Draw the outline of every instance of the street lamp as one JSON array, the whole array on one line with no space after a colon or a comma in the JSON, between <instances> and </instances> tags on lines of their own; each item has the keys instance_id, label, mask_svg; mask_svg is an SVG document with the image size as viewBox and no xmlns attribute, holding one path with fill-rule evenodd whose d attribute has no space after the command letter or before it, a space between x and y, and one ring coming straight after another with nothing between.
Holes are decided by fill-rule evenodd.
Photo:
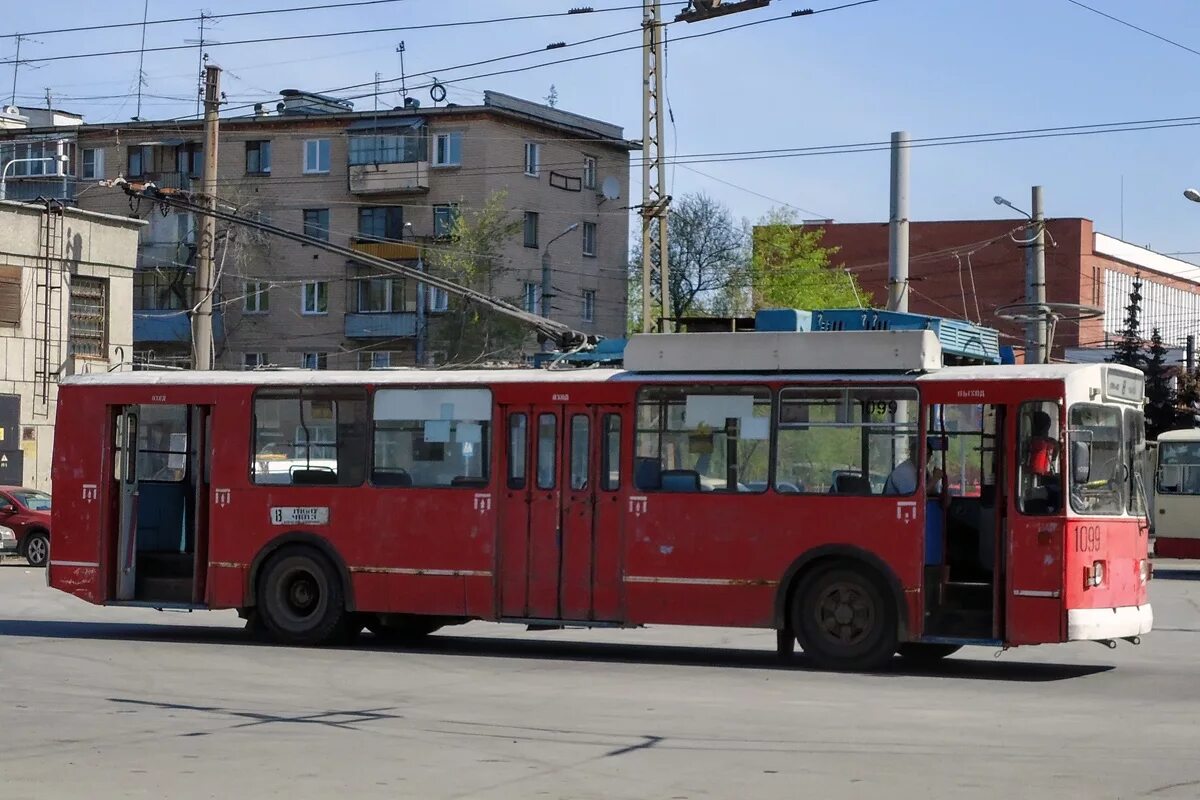
<instances>
[{"instance_id":1,"label":"street lamp","mask_svg":"<svg viewBox=\"0 0 1200 800\"><path fill-rule=\"evenodd\" d=\"M550 317L550 299L553 295L550 250L551 245L559 239L571 233L579 228L579 224L575 223L548 241L543 251L542 260L542 316Z\"/></svg>"},{"instance_id":2,"label":"street lamp","mask_svg":"<svg viewBox=\"0 0 1200 800\"><path fill-rule=\"evenodd\" d=\"M1200 192L1192 188L1187 188L1183 193L1184 197L1189 200L1195 202L1200 203Z\"/></svg>"},{"instance_id":3,"label":"street lamp","mask_svg":"<svg viewBox=\"0 0 1200 800\"><path fill-rule=\"evenodd\" d=\"M1002 196L997 195L993 198L994 202L998 205L1006 206L1020 214L1032 220L1033 218L1030 214L1020 209Z\"/></svg>"},{"instance_id":4,"label":"street lamp","mask_svg":"<svg viewBox=\"0 0 1200 800\"><path fill-rule=\"evenodd\" d=\"M7 200L7 187L6 183L8 170L11 166L21 163L36 163L53 162L64 166L69 160L68 155L60 153L60 154L50 157L25 158L13 159L5 163L2 170L0 170L0 201ZM65 171L57 173L60 176L64 175Z\"/></svg>"}]
</instances>

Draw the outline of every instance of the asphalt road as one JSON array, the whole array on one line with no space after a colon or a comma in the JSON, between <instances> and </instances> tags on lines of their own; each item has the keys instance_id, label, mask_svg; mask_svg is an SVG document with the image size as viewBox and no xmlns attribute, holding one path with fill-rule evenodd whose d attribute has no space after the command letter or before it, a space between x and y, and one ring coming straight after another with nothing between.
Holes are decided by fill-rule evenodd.
<instances>
[{"instance_id":1,"label":"asphalt road","mask_svg":"<svg viewBox=\"0 0 1200 800\"><path fill-rule=\"evenodd\" d=\"M1112 651L1087 643L996 652L973 648L924 673L896 668L882 675L836 675L807 670L802 655L786 668L775 661L773 633L722 629L526 632L519 628L478 623L437 634L419 649L403 651L372 645L369 635L354 649L305 650L251 643L233 613L179 614L96 608L46 588L42 573L19 564L0 565L0 799L20 798L524 798L1089 798L1198 798L1200 786L1200 565L1160 562L1152 594L1158 628L1139 648L1124 644Z\"/></svg>"}]
</instances>

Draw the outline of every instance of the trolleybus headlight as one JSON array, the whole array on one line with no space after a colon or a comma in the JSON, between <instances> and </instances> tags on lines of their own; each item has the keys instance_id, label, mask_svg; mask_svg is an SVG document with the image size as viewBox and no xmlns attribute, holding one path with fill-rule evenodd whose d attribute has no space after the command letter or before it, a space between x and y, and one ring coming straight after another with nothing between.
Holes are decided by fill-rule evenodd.
<instances>
[{"instance_id":1,"label":"trolleybus headlight","mask_svg":"<svg viewBox=\"0 0 1200 800\"><path fill-rule=\"evenodd\" d=\"M1092 569L1092 586L1100 586L1104 580L1105 570L1104 561L1094 561Z\"/></svg>"}]
</instances>

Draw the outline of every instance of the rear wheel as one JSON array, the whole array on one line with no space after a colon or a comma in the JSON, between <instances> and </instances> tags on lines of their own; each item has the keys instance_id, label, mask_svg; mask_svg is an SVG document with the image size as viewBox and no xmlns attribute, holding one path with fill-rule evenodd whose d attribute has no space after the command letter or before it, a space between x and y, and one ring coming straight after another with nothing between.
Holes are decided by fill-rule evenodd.
<instances>
[{"instance_id":1,"label":"rear wheel","mask_svg":"<svg viewBox=\"0 0 1200 800\"><path fill-rule=\"evenodd\" d=\"M897 652L905 661L918 665L933 664L953 654L961 649L961 645L937 643L907 642L899 644Z\"/></svg>"},{"instance_id":2,"label":"rear wheel","mask_svg":"<svg viewBox=\"0 0 1200 800\"><path fill-rule=\"evenodd\" d=\"M30 566L35 567L45 567L49 559L49 537L45 532L37 531L30 534L26 539L24 545L24 555Z\"/></svg>"},{"instance_id":3,"label":"rear wheel","mask_svg":"<svg viewBox=\"0 0 1200 800\"><path fill-rule=\"evenodd\" d=\"M415 642L442 628L444 623L437 618L415 615L393 614L380 614L368 618L365 624L367 629L379 639L387 643L402 644Z\"/></svg>"},{"instance_id":4,"label":"rear wheel","mask_svg":"<svg viewBox=\"0 0 1200 800\"><path fill-rule=\"evenodd\" d=\"M275 640L288 644L313 645L336 643L344 639L349 617L345 609L344 592L340 576L326 557L311 548L295 547L284 549L272 557L265 566L258 585L257 620Z\"/></svg>"},{"instance_id":5,"label":"rear wheel","mask_svg":"<svg viewBox=\"0 0 1200 800\"><path fill-rule=\"evenodd\" d=\"M837 565L821 570L807 578L795 593L792 611L792 624L802 649L821 668L835 670L866 671L879 669L890 661L897 649L897 610L878 579L862 567Z\"/></svg>"}]
</instances>

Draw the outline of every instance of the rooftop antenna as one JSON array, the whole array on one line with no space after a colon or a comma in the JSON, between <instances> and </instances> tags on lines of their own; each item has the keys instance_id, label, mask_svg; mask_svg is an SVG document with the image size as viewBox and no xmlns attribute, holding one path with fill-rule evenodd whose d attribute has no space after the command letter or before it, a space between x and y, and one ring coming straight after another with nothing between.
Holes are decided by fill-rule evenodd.
<instances>
[{"instance_id":1,"label":"rooftop antenna","mask_svg":"<svg viewBox=\"0 0 1200 800\"><path fill-rule=\"evenodd\" d=\"M395 51L399 54L400 66L401 93L402 101L402 105L405 105L404 101L408 99L408 94L406 84L406 75L404 54L405 52L405 45L404 41L400 41Z\"/></svg>"},{"instance_id":2,"label":"rooftop antenna","mask_svg":"<svg viewBox=\"0 0 1200 800\"><path fill-rule=\"evenodd\" d=\"M184 44L198 44L198 85L195 116L199 116L201 112L201 100L205 91L205 67L208 57L204 50L205 44L221 44L216 40L210 40L205 38L206 21L215 18L206 10L201 10L199 17L199 39L185 39Z\"/></svg>"},{"instance_id":3,"label":"rooftop antenna","mask_svg":"<svg viewBox=\"0 0 1200 800\"><path fill-rule=\"evenodd\" d=\"M133 121L140 121L142 104L143 87L147 85L144 67L145 44L148 13L149 0L145 0L141 36L141 42L139 50L139 59L137 99L137 109Z\"/></svg>"},{"instance_id":4,"label":"rooftop antenna","mask_svg":"<svg viewBox=\"0 0 1200 800\"><path fill-rule=\"evenodd\" d=\"M10 105L17 106L16 101L18 78L18 72L21 66L27 65L27 62L23 62L20 57L21 43L25 41L41 44L39 40L32 39L31 37L20 34L16 34L14 37L16 45L16 52L12 62L13 70L12 91Z\"/></svg>"},{"instance_id":5,"label":"rooftop antenna","mask_svg":"<svg viewBox=\"0 0 1200 800\"><path fill-rule=\"evenodd\" d=\"M374 95L374 111L378 113L378 105L380 89L380 85L381 73L377 70L374 75L374 86L375 90Z\"/></svg>"}]
</instances>

